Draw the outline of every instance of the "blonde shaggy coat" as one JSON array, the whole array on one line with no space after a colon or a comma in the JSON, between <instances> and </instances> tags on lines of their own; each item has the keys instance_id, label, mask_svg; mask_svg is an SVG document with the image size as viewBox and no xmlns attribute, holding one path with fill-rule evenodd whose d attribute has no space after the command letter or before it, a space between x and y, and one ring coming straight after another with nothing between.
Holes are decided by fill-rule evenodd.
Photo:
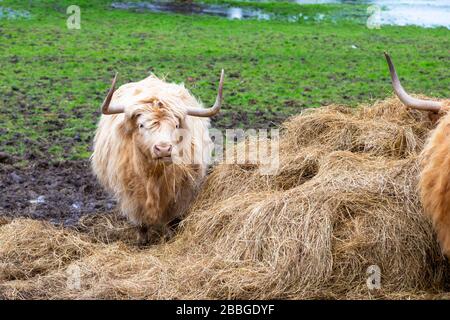
<instances>
[{"instance_id":1,"label":"blonde shaggy coat","mask_svg":"<svg viewBox=\"0 0 450 320\"><path fill-rule=\"evenodd\" d=\"M437 127L435 128L426 144L421 156L422 168L419 185L422 203L425 211L431 218L436 230L438 238L444 254L450 257L450 111L450 101L445 102L443 110L444 114L440 120Z\"/></svg>"},{"instance_id":2,"label":"blonde shaggy coat","mask_svg":"<svg viewBox=\"0 0 450 320\"><path fill-rule=\"evenodd\" d=\"M118 100L127 105L124 113L113 115L101 115L94 141L94 151L91 158L93 171L100 183L118 199L122 213L138 226L160 226L185 213L197 191L200 183L205 175L212 148L212 142L208 133L209 119L194 117L186 115L186 109L190 107L203 107L182 85L170 84L152 75L141 81L123 85L114 93L113 100ZM154 160L146 151L146 141L139 132L139 123L151 126L158 123L174 129L178 126L190 135L190 139L184 139L176 144L177 151L176 162L169 164Z\"/></svg>"}]
</instances>

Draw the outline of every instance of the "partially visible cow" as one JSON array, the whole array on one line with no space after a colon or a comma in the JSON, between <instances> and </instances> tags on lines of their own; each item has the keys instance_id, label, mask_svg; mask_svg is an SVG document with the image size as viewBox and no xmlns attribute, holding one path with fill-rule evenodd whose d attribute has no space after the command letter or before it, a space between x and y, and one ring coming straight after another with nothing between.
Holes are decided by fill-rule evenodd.
<instances>
[{"instance_id":1,"label":"partially visible cow","mask_svg":"<svg viewBox=\"0 0 450 320\"><path fill-rule=\"evenodd\" d=\"M122 213L141 228L141 241L146 242L149 228L160 228L175 218L183 216L196 193L200 183L205 176L213 145L208 133L209 118L219 112L221 105L224 73L222 69L217 97L213 107L206 109L195 99L183 85L168 83L152 75L141 81L123 85L115 91L116 75L102 106L102 114L94 140L94 151L91 158L92 168L100 183L117 198Z\"/></svg>"},{"instance_id":2,"label":"partially visible cow","mask_svg":"<svg viewBox=\"0 0 450 320\"><path fill-rule=\"evenodd\" d=\"M385 54L389 67L395 93L404 104L409 107L430 112L430 119L438 121L437 127L433 130L421 154L422 169L419 184L421 199L425 211L431 218L444 254L450 257L450 112L450 101L433 101L418 99L410 96L402 87L393 64L389 56Z\"/></svg>"}]
</instances>

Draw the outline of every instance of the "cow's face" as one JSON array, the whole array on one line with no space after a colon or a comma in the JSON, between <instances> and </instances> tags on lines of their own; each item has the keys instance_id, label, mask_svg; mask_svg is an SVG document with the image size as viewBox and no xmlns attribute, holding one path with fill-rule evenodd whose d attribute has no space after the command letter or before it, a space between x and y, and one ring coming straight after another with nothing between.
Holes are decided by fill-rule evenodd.
<instances>
[{"instance_id":1,"label":"cow's face","mask_svg":"<svg viewBox=\"0 0 450 320\"><path fill-rule=\"evenodd\" d=\"M134 141L140 151L148 157L152 159L170 163L172 159L172 152L177 142L177 132L184 117L184 115L175 112L159 101L153 103L140 106L133 111L129 118L129 125L132 129Z\"/></svg>"},{"instance_id":2,"label":"cow's face","mask_svg":"<svg viewBox=\"0 0 450 320\"><path fill-rule=\"evenodd\" d=\"M143 86L149 85L150 81L154 91L160 91L166 94L172 104L178 105L178 108L170 108L164 102L154 98L146 99L140 98L126 99L130 96L136 96L143 92L144 88L137 86L136 88L136 83L122 86L121 91L116 94L113 99L118 74L115 75L108 93L103 102L101 107L103 115L111 115L125 113L125 121L121 127L127 135L131 133L133 136L133 142L138 148L140 152L152 159L160 161L171 161L175 144L182 143L186 146L190 144L189 130L178 131L186 116L201 117L211 117L217 114L220 110L222 102L222 96L224 76L224 72L222 69L216 101L213 106L209 108L203 108L198 104L194 98L187 99L189 93L184 87L175 85L176 91L173 84L168 84L152 76L144 80ZM175 92L175 100L179 100L180 94L185 99L189 100L188 103L173 103L173 92ZM139 100L141 104L134 102ZM155 86L160 89L156 90ZM143 100L147 100L144 104ZM179 134L183 132L182 136ZM134 87L133 91L130 90ZM123 92L129 93L128 95Z\"/></svg>"}]
</instances>

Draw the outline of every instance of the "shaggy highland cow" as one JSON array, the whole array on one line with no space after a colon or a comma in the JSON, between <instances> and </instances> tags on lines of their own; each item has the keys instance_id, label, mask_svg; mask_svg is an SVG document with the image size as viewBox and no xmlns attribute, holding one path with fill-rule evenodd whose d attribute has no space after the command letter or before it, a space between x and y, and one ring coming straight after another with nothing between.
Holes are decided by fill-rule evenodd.
<instances>
[{"instance_id":1,"label":"shaggy highland cow","mask_svg":"<svg viewBox=\"0 0 450 320\"><path fill-rule=\"evenodd\" d=\"M91 159L93 171L102 185L118 199L121 210L131 221L140 227L140 241L148 242L149 228L159 229L172 220L182 216L186 211L198 188L199 184L206 173L213 145L208 133L209 118L219 112L221 105L224 73L222 69L217 98L213 107L205 110L183 85L168 83L152 75L141 81L123 85L115 91L116 75L102 106L102 114L94 140L94 151Z\"/></svg>"},{"instance_id":2,"label":"shaggy highland cow","mask_svg":"<svg viewBox=\"0 0 450 320\"><path fill-rule=\"evenodd\" d=\"M421 156L422 170L420 176L419 186L422 203L425 211L431 218L444 254L450 258L450 113L448 112L450 108L450 101L431 101L414 98L407 94L401 85L394 66L388 54L384 53L388 63L395 93L399 98L407 107L430 112L430 118L435 119L439 118L437 127L432 132L422 152Z\"/></svg>"}]
</instances>

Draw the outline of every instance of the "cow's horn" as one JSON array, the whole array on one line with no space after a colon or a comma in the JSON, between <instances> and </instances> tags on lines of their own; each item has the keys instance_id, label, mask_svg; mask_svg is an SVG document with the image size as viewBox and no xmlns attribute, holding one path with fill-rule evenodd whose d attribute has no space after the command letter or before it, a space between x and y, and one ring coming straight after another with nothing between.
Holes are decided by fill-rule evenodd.
<instances>
[{"instance_id":1,"label":"cow's horn","mask_svg":"<svg viewBox=\"0 0 450 320\"><path fill-rule=\"evenodd\" d=\"M389 55L385 51L385 55L389 68L393 87L396 94L401 101L408 107L412 108L426 111L439 112L442 106L442 103L436 101L424 100L415 98L410 96L403 88L401 84L397 74L394 66Z\"/></svg>"},{"instance_id":2,"label":"cow's horn","mask_svg":"<svg viewBox=\"0 0 450 320\"><path fill-rule=\"evenodd\" d=\"M222 68L219 85L218 92L215 103L214 104L211 108L206 109L200 108L190 108L187 110L187 114L192 116L203 117L211 117L217 114L220 110L222 102L222 96L224 77L224 71Z\"/></svg>"},{"instance_id":3,"label":"cow's horn","mask_svg":"<svg viewBox=\"0 0 450 320\"><path fill-rule=\"evenodd\" d=\"M114 114L123 113L125 109L123 105L111 104L111 101L115 90L115 86L118 75L118 73L116 73L111 85L111 86L106 97L103 102L102 107L101 105L102 112L103 114L108 115Z\"/></svg>"}]
</instances>

